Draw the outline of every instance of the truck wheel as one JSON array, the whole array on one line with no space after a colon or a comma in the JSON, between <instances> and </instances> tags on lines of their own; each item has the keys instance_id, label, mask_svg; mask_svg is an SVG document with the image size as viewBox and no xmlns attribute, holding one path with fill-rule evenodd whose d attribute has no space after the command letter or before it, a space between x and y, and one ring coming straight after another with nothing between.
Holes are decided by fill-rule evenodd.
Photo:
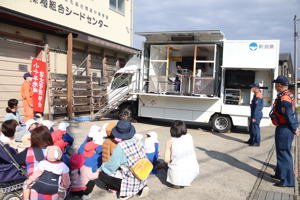
<instances>
[{"instance_id":1,"label":"truck wheel","mask_svg":"<svg viewBox=\"0 0 300 200\"><path fill-rule=\"evenodd\" d=\"M215 115L212 119L211 121L212 127L214 130L220 133L222 133L226 132L230 130L232 126L231 120L228 116L222 115Z\"/></svg>"},{"instance_id":2,"label":"truck wheel","mask_svg":"<svg viewBox=\"0 0 300 200\"><path fill-rule=\"evenodd\" d=\"M124 119L132 121L135 120L135 119L137 115L133 105L126 104L128 105L121 106L121 108L119 112L119 118L120 120Z\"/></svg>"}]
</instances>

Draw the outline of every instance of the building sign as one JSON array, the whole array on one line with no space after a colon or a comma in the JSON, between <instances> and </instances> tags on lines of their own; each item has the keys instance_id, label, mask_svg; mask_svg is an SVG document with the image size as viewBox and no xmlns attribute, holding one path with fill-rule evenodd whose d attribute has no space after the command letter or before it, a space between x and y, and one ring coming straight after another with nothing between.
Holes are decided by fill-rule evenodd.
<instances>
[{"instance_id":1,"label":"building sign","mask_svg":"<svg viewBox=\"0 0 300 200\"><path fill-rule=\"evenodd\" d=\"M17 12L25 14L29 16L56 24L82 32L128 46L131 45L132 28L131 1L124 1L124 14L118 13L110 8L110 1L96 0L0 0L0 6L11 10Z\"/></svg>"},{"instance_id":2,"label":"building sign","mask_svg":"<svg viewBox=\"0 0 300 200\"><path fill-rule=\"evenodd\" d=\"M36 59L32 59L32 64L31 73L33 76L32 81L33 101L33 108L34 112L38 112L42 113L44 108L45 96L46 86L47 76L46 67L46 63L40 60Z\"/></svg>"},{"instance_id":3,"label":"building sign","mask_svg":"<svg viewBox=\"0 0 300 200\"><path fill-rule=\"evenodd\" d=\"M77 20L79 19L79 20L84 22L90 25L99 27L100 28L107 28L108 26L108 15L104 14L92 9L85 5L78 2L74 0L70 0L70 3L75 4L75 6L80 8L81 9L74 10L70 7L67 4L68 0L64 2L59 2L56 0L27 0L32 3L32 6L37 6L41 8L39 9L49 9L53 12L56 12L62 15L69 16L76 16Z\"/></svg>"}]
</instances>

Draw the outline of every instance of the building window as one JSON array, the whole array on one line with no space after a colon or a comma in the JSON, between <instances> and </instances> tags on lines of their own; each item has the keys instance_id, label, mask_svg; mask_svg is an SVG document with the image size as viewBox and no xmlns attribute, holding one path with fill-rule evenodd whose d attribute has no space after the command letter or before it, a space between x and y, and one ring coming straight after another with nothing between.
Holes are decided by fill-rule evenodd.
<instances>
[{"instance_id":1,"label":"building window","mask_svg":"<svg viewBox=\"0 0 300 200\"><path fill-rule=\"evenodd\" d=\"M110 0L110 9L111 9L121 14L125 14L125 0Z\"/></svg>"}]
</instances>

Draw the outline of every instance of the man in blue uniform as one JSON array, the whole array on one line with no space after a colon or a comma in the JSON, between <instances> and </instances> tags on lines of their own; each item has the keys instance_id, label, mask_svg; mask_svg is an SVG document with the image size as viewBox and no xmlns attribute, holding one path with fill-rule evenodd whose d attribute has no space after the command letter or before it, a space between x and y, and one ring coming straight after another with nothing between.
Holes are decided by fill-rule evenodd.
<instances>
[{"instance_id":1,"label":"man in blue uniform","mask_svg":"<svg viewBox=\"0 0 300 200\"><path fill-rule=\"evenodd\" d=\"M273 82L278 93L277 97L274 103L273 108L270 114L273 123L276 127L275 136L276 154L277 162L275 176L271 177L279 180L279 182L275 184L275 186L284 187L293 187L294 185L293 160L291 152L292 144L295 135L299 136L300 132L298 128L298 124L295 105L295 100L293 94L288 89L288 81L287 77L280 75Z\"/></svg>"},{"instance_id":2,"label":"man in blue uniform","mask_svg":"<svg viewBox=\"0 0 300 200\"><path fill-rule=\"evenodd\" d=\"M254 83L256 84L251 85L251 90L254 94L250 107L251 109L251 115L249 129L250 138L249 139L246 143L250 144L248 145L251 146L260 146L260 129L259 125L263 115L262 113L263 105L263 98L261 92L259 88L259 84L258 83Z\"/></svg>"}]
</instances>

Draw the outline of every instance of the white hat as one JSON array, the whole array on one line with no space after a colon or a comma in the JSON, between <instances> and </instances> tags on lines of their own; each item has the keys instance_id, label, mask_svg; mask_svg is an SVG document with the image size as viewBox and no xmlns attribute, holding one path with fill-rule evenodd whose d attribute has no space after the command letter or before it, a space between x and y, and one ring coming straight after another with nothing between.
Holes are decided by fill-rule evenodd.
<instances>
[{"instance_id":1,"label":"white hat","mask_svg":"<svg viewBox=\"0 0 300 200\"><path fill-rule=\"evenodd\" d=\"M30 120L26 121L26 130L29 130L30 126L35 123L37 123L37 121L33 119L28 119Z\"/></svg>"},{"instance_id":2,"label":"white hat","mask_svg":"<svg viewBox=\"0 0 300 200\"><path fill-rule=\"evenodd\" d=\"M71 125L69 123L65 122L61 122L60 124L59 122L58 129L61 130L66 131L66 129Z\"/></svg>"},{"instance_id":3,"label":"white hat","mask_svg":"<svg viewBox=\"0 0 300 200\"><path fill-rule=\"evenodd\" d=\"M145 140L145 146L144 144L145 152L147 153L151 153L155 152L155 143L158 143L157 134L156 132L152 131L146 134L150 136L149 138L148 136Z\"/></svg>"},{"instance_id":4,"label":"white hat","mask_svg":"<svg viewBox=\"0 0 300 200\"><path fill-rule=\"evenodd\" d=\"M42 120L40 123L41 125L46 126L49 130L53 127L54 123L52 121L48 120Z\"/></svg>"},{"instance_id":5,"label":"white hat","mask_svg":"<svg viewBox=\"0 0 300 200\"><path fill-rule=\"evenodd\" d=\"M103 137L107 137L106 127L107 128L109 124L110 123L105 123L102 127L102 129L100 133L100 137L105 138Z\"/></svg>"},{"instance_id":6,"label":"white hat","mask_svg":"<svg viewBox=\"0 0 300 200\"><path fill-rule=\"evenodd\" d=\"M149 135L152 140L156 143L158 143L158 137L156 132L155 131L151 131L148 133L146 134Z\"/></svg>"},{"instance_id":7,"label":"white hat","mask_svg":"<svg viewBox=\"0 0 300 200\"><path fill-rule=\"evenodd\" d=\"M93 125L93 127L92 125L88 134L88 137L94 138L95 137L98 135L100 135L101 127L96 125Z\"/></svg>"}]
</instances>

